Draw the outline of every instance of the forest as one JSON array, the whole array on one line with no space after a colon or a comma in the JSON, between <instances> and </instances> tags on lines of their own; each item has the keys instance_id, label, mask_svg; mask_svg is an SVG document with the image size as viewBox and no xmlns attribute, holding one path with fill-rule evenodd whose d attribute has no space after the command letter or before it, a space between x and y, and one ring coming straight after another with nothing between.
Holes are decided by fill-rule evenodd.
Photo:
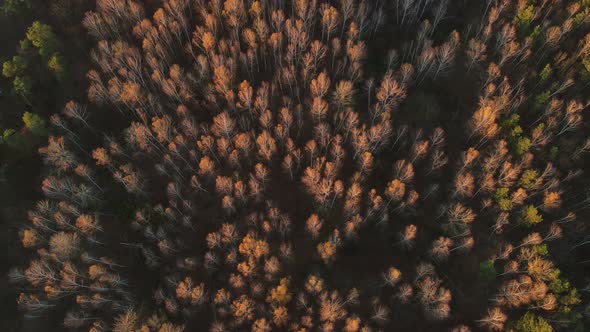
<instances>
[{"instance_id":1,"label":"forest","mask_svg":"<svg viewBox=\"0 0 590 332\"><path fill-rule=\"evenodd\" d=\"M300 332L477 331L540 332L590 332L590 0L0 0L0 29L5 39L0 50L0 235L3 245L0 264L1 331L175 332L286 331Z\"/></svg>"}]
</instances>

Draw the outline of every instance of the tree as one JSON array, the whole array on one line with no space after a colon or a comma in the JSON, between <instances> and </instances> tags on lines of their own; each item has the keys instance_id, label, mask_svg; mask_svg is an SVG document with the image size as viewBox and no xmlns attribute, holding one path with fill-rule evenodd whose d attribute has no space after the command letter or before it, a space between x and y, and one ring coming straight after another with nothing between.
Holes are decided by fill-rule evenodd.
<instances>
[{"instance_id":1,"label":"tree","mask_svg":"<svg viewBox=\"0 0 590 332\"><path fill-rule=\"evenodd\" d=\"M199 174L209 176L213 176L215 172L215 163L207 156L203 156L200 160L198 165L199 169Z\"/></svg>"},{"instance_id":2,"label":"tree","mask_svg":"<svg viewBox=\"0 0 590 332\"><path fill-rule=\"evenodd\" d=\"M39 53L44 59L49 60L56 50L58 41L56 36L50 26L42 23L38 21L34 21L28 29L26 34L27 38L33 45L39 49Z\"/></svg>"},{"instance_id":3,"label":"tree","mask_svg":"<svg viewBox=\"0 0 590 332\"><path fill-rule=\"evenodd\" d=\"M414 293L413 294L414 291L411 285L407 283L406 283L399 285L399 290L395 295L395 297L401 301L403 303L408 303L412 297Z\"/></svg>"},{"instance_id":4,"label":"tree","mask_svg":"<svg viewBox=\"0 0 590 332\"><path fill-rule=\"evenodd\" d=\"M548 210L546 211L553 210L559 208L561 204L561 200L559 192L547 191L545 193L544 191L543 205L543 209Z\"/></svg>"},{"instance_id":5,"label":"tree","mask_svg":"<svg viewBox=\"0 0 590 332\"><path fill-rule=\"evenodd\" d=\"M14 149L17 150L21 150L25 148L26 146L26 141L25 141L23 136L18 133L13 129L7 129L2 132L2 136L0 138L0 144L4 144L4 145Z\"/></svg>"},{"instance_id":6,"label":"tree","mask_svg":"<svg viewBox=\"0 0 590 332\"><path fill-rule=\"evenodd\" d=\"M253 323L251 332L268 332L272 331L271 325L269 324L265 318L259 318Z\"/></svg>"},{"instance_id":7,"label":"tree","mask_svg":"<svg viewBox=\"0 0 590 332\"><path fill-rule=\"evenodd\" d=\"M311 108L311 112L313 119L315 119L318 123L326 117L328 113L329 107L328 103L326 101L319 97L315 97L313 100Z\"/></svg>"},{"instance_id":8,"label":"tree","mask_svg":"<svg viewBox=\"0 0 590 332\"><path fill-rule=\"evenodd\" d=\"M23 247L28 248L33 248L37 246L40 242L41 239L39 233L34 229L25 229L19 232L19 233Z\"/></svg>"},{"instance_id":9,"label":"tree","mask_svg":"<svg viewBox=\"0 0 590 332\"><path fill-rule=\"evenodd\" d=\"M46 125L45 120L38 115L29 112L25 112L22 118L24 124L26 129L30 131L33 134L37 136L44 136L46 133Z\"/></svg>"},{"instance_id":10,"label":"tree","mask_svg":"<svg viewBox=\"0 0 590 332\"><path fill-rule=\"evenodd\" d=\"M33 85L32 81L29 76L18 76L14 78L13 83L13 88L15 92L16 93L26 98L31 95Z\"/></svg>"},{"instance_id":11,"label":"tree","mask_svg":"<svg viewBox=\"0 0 590 332\"><path fill-rule=\"evenodd\" d=\"M543 217L539 214L537 209L536 207L532 205L528 205L521 210L520 217L520 222L528 226L532 226L537 224L543 221Z\"/></svg>"},{"instance_id":12,"label":"tree","mask_svg":"<svg viewBox=\"0 0 590 332\"><path fill-rule=\"evenodd\" d=\"M326 291L320 294L320 310L319 308L320 320L323 322L335 322L339 320L344 317L346 313L343 307L343 304L337 292L333 292L329 295Z\"/></svg>"},{"instance_id":13,"label":"tree","mask_svg":"<svg viewBox=\"0 0 590 332\"><path fill-rule=\"evenodd\" d=\"M554 266L552 262L539 257L535 257L528 260L527 265L527 273L536 280L548 281L553 278L554 274Z\"/></svg>"},{"instance_id":14,"label":"tree","mask_svg":"<svg viewBox=\"0 0 590 332\"><path fill-rule=\"evenodd\" d=\"M361 158L358 160L359 166L361 173L366 174L370 174L373 168L373 164L374 160L373 156L370 152L366 151L365 152L361 154Z\"/></svg>"},{"instance_id":15,"label":"tree","mask_svg":"<svg viewBox=\"0 0 590 332\"><path fill-rule=\"evenodd\" d=\"M241 295L241 296L232 302L232 313L234 317L240 321L243 320L253 320L253 312L254 308L253 307L254 303L249 297L245 295Z\"/></svg>"},{"instance_id":16,"label":"tree","mask_svg":"<svg viewBox=\"0 0 590 332\"><path fill-rule=\"evenodd\" d=\"M378 102L378 106L373 115L373 121L385 111L391 111L393 106L400 102L406 95L405 91L393 77L393 73L390 71L386 73L386 74L382 80L379 88L377 91L376 97Z\"/></svg>"},{"instance_id":17,"label":"tree","mask_svg":"<svg viewBox=\"0 0 590 332\"><path fill-rule=\"evenodd\" d=\"M389 183L386 189L385 195L389 198L390 198L390 201L398 201L402 199L405 193L405 184L402 182L396 179L395 179L390 182Z\"/></svg>"},{"instance_id":18,"label":"tree","mask_svg":"<svg viewBox=\"0 0 590 332\"><path fill-rule=\"evenodd\" d=\"M93 159L95 159L97 165L103 166L110 165L112 160L107 150L103 148L97 148L92 151L92 155Z\"/></svg>"},{"instance_id":19,"label":"tree","mask_svg":"<svg viewBox=\"0 0 590 332\"><path fill-rule=\"evenodd\" d=\"M472 174L468 172L464 173L458 174L455 180L455 190L460 196L465 197L472 197L474 194L474 178Z\"/></svg>"},{"instance_id":20,"label":"tree","mask_svg":"<svg viewBox=\"0 0 590 332\"><path fill-rule=\"evenodd\" d=\"M258 153L263 160L270 161L276 151L276 144L274 138L265 130L257 137L256 141L258 148Z\"/></svg>"},{"instance_id":21,"label":"tree","mask_svg":"<svg viewBox=\"0 0 590 332\"><path fill-rule=\"evenodd\" d=\"M335 255L337 249L335 244L331 241L328 241L320 243L317 246L317 251L320 256L325 263L327 263L331 261Z\"/></svg>"},{"instance_id":22,"label":"tree","mask_svg":"<svg viewBox=\"0 0 590 332\"><path fill-rule=\"evenodd\" d=\"M399 160L394 163L394 173L397 178L398 179L402 182L406 184L408 184L413 180L414 174L414 169L412 163L405 160Z\"/></svg>"},{"instance_id":23,"label":"tree","mask_svg":"<svg viewBox=\"0 0 590 332\"><path fill-rule=\"evenodd\" d=\"M361 320L356 316L352 316L354 317L348 317L345 322L344 331L345 332L356 332L360 330L361 326Z\"/></svg>"},{"instance_id":24,"label":"tree","mask_svg":"<svg viewBox=\"0 0 590 332\"><path fill-rule=\"evenodd\" d=\"M333 93L333 97L332 98L333 102L338 110L340 110L351 105L353 101L354 97L354 87L351 81L339 81L336 85L336 87Z\"/></svg>"},{"instance_id":25,"label":"tree","mask_svg":"<svg viewBox=\"0 0 590 332\"><path fill-rule=\"evenodd\" d=\"M5 0L1 7L0 8L4 13L22 13L32 9L33 4L31 0Z\"/></svg>"},{"instance_id":26,"label":"tree","mask_svg":"<svg viewBox=\"0 0 590 332\"><path fill-rule=\"evenodd\" d=\"M546 295L548 289L546 284L541 281L534 282L530 276L526 275L521 275L516 279L512 279L507 281L501 286L497 295L496 300L499 304L515 308L528 304L534 301L543 299Z\"/></svg>"},{"instance_id":27,"label":"tree","mask_svg":"<svg viewBox=\"0 0 590 332\"><path fill-rule=\"evenodd\" d=\"M435 260L443 261L447 259L451 251L451 246L452 248L453 242L451 238L440 237L434 241L431 249L430 253Z\"/></svg>"},{"instance_id":28,"label":"tree","mask_svg":"<svg viewBox=\"0 0 590 332\"><path fill-rule=\"evenodd\" d=\"M124 185L125 189L130 193L137 194L144 194L145 184L144 179L138 171L130 164L126 164L119 167L119 170L113 173L113 177L119 182Z\"/></svg>"},{"instance_id":29,"label":"tree","mask_svg":"<svg viewBox=\"0 0 590 332\"><path fill-rule=\"evenodd\" d=\"M471 330L468 326L464 325L459 325L452 328L451 332L471 332Z\"/></svg>"},{"instance_id":30,"label":"tree","mask_svg":"<svg viewBox=\"0 0 590 332\"><path fill-rule=\"evenodd\" d=\"M81 215L77 218L75 223L76 227L80 230L80 232L86 235L91 235L97 231L101 230L101 227L96 217L90 215L84 214L82 215Z\"/></svg>"},{"instance_id":31,"label":"tree","mask_svg":"<svg viewBox=\"0 0 590 332\"><path fill-rule=\"evenodd\" d=\"M515 326L515 332L552 332L553 330L552 326L540 316L537 316L530 312L528 312L519 319Z\"/></svg>"},{"instance_id":32,"label":"tree","mask_svg":"<svg viewBox=\"0 0 590 332\"><path fill-rule=\"evenodd\" d=\"M232 195L233 191L233 184L232 180L228 177L222 176L217 176L215 180L215 184L216 192L220 195L222 196L227 195Z\"/></svg>"},{"instance_id":33,"label":"tree","mask_svg":"<svg viewBox=\"0 0 590 332\"><path fill-rule=\"evenodd\" d=\"M437 63L436 70L432 76L436 79L439 74L445 74L449 69L451 67L454 60L457 47L459 43L459 36L458 32L454 31L450 34L449 40L443 44L436 48L436 59ZM437 16L435 19L434 26L435 28L438 23L439 19L439 15L444 15L444 10L446 10L446 2L440 2L438 7Z\"/></svg>"},{"instance_id":34,"label":"tree","mask_svg":"<svg viewBox=\"0 0 590 332\"><path fill-rule=\"evenodd\" d=\"M417 282L417 286L419 290L418 297L419 295L419 300L427 316L432 319L439 320L447 318L450 314L450 308L448 303L451 301L451 292L441 286L441 281L437 278L426 276Z\"/></svg>"},{"instance_id":35,"label":"tree","mask_svg":"<svg viewBox=\"0 0 590 332\"><path fill-rule=\"evenodd\" d=\"M213 124L211 130L216 136L220 137L224 136L229 139L232 135L235 128L235 123L233 119L229 115L227 112L223 112L213 118Z\"/></svg>"},{"instance_id":36,"label":"tree","mask_svg":"<svg viewBox=\"0 0 590 332\"><path fill-rule=\"evenodd\" d=\"M312 95L313 98L324 98L328 91L329 91L330 85L330 80L325 71L321 73L316 78L311 80L310 88Z\"/></svg>"},{"instance_id":37,"label":"tree","mask_svg":"<svg viewBox=\"0 0 590 332\"><path fill-rule=\"evenodd\" d=\"M292 300L292 296L288 289L290 281L289 278L282 278L279 285L275 288L271 289L266 299L267 302L276 305L280 306L288 304Z\"/></svg>"},{"instance_id":38,"label":"tree","mask_svg":"<svg viewBox=\"0 0 590 332\"><path fill-rule=\"evenodd\" d=\"M141 101L143 97L142 94L142 89L140 85L136 83L132 82L126 82L122 84L122 89L119 96L117 96L120 101L131 107Z\"/></svg>"},{"instance_id":39,"label":"tree","mask_svg":"<svg viewBox=\"0 0 590 332\"><path fill-rule=\"evenodd\" d=\"M52 236L49 241L49 246L51 252L57 255L58 259L63 260L70 258L76 254L80 247L80 239L78 235L74 233L60 232Z\"/></svg>"},{"instance_id":40,"label":"tree","mask_svg":"<svg viewBox=\"0 0 590 332\"><path fill-rule=\"evenodd\" d=\"M286 155L282 163L282 168L285 173L289 174L291 180L293 180L293 172L295 165L294 166L294 161L290 154L288 155Z\"/></svg>"},{"instance_id":41,"label":"tree","mask_svg":"<svg viewBox=\"0 0 590 332\"><path fill-rule=\"evenodd\" d=\"M54 52L51 56L47 64L48 68L51 70L58 80L62 80L64 78L65 74L65 62L64 57L58 52Z\"/></svg>"},{"instance_id":42,"label":"tree","mask_svg":"<svg viewBox=\"0 0 590 332\"><path fill-rule=\"evenodd\" d=\"M385 279L386 284L392 287L399 282L402 276L401 272L396 268L394 267L390 267L383 275L384 281Z\"/></svg>"},{"instance_id":43,"label":"tree","mask_svg":"<svg viewBox=\"0 0 590 332\"><path fill-rule=\"evenodd\" d=\"M115 323L113 327L113 332L125 332L134 331L138 326L139 322L139 318L137 314L134 310L129 310L124 313L120 315L115 319Z\"/></svg>"},{"instance_id":44,"label":"tree","mask_svg":"<svg viewBox=\"0 0 590 332\"><path fill-rule=\"evenodd\" d=\"M476 215L473 210L465 206L460 203L456 203L451 206L447 209L448 218L448 222L443 225L443 230L454 237L458 236L462 236L466 235L469 230L470 226L469 226L475 219Z\"/></svg>"},{"instance_id":45,"label":"tree","mask_svg":"<svg viewBox=\"0 0 590 332\"><path fill-rule=\"evenodd\" d=\"M474 38L469 40L468 46L467 55L469 62L468 70L470 70L473 66L486 59L486 47L485 43L483 43Z\"/></svg>"},{"instance_id":46,"label":"tree","mask_svg":"<svg viewBox=\"0 0 590 332\"><path fill-rule=\"evenodd\" d=\"M311 234L314 239L318 237L323 223L321 219L316 215L318 214L312 214L307 220L306 224L306 228L309 233Z\"/></svg>"},{"instance_id":47,"label":"tree","mask_svg":"<svg viewBox=\"0 0 590 332\"><path fill-rule=\"evenodd\" d=\"M417 228L415 225L411 224L405 227L403 232L400 232L399 237L400 244L405 248L409 250L413 248L415 240L417 233Z\"/></svg>"},{"instance_id":48,"label":"tree","mask_svg":"<svg viewBox=\"0 0 590 332\"><path fill-rule=\"evenodd\" d=\"M323 10L322 17L322 35L326 34L326 39L329 39L330 35L334 32L338 25L340 17L338 10L331 6Z\"/></svg>"},{"instance_id":49,"label":"tree","mask_svg":"<svg viewBox=\"0 0 590 332\"><path fill-rule=\"evenodd\" d=\"M225 96L231 89L232 73L225 66L221 65L214 68L214 85L216 90L221 96Z\"/></svg>"},{"instance_id":50,"label":"tree","mask_svg":"<svg viewBox=\"0 0 590 332\"><path fill-rule=\"evenodd\" d=\"M520 179L519 184L521 186L525 189L532 189L536 186L538 177L538 173L536 170L532 169L528 169L523 172Z\"/></svg>"},{"instance_id":51,"label":"tree","mask_svg":"<svg viewBox=\"0 0 590 332\"><path fill-rule=\"evenodd\" d=\"M3 74L6 78L10 78L17 77L23 75L27 66L27 62L25 58L16 54L12 59L13 60L8 60L3 63Z\"/></svg>"},{"instance_id":52,"label":"tree","mask_svg":"<svg viewBox=\"0 0 590 332\"><path fill-rule=\"evenodd\" d=\"M480 325L481 325L489 330L494 331L500 331L504 330L504 325L508 317L502 312L500 308L494 307L495 308L489 309L486 317L478 321Z\"/></svg>"},{"instance_id":53,"label":"tree","mask_svg":"<svg viewBox=\"0 0 590 332\"><path fill-rule=\"evenodd\" d=\"M490 106L483 104L473 115L468 124L471 134L471 136L476 135L482 138L490 138L496 135L498 128L497 124L495 123L496 117L495 111Z\"/></svg>"}]
</instances>

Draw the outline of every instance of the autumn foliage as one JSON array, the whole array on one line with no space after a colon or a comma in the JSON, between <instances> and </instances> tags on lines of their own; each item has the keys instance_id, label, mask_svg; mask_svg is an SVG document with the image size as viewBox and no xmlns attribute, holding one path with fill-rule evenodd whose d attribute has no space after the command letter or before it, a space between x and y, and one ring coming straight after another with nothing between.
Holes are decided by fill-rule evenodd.
<instances>
[{"instance_id":1,"label":"autumn foliage","mask_svg":"<svg viewBox=\"0 0 590 332\"><path fill-rule=\"evenodd\" d=\"M148 4L138 1L99 0L82 22L95 42L89 57L87 104L96 114L81 118L78 111L86 107L72 101L54 118L55 132L40 153L48 170L42 182L43 199L28 214L28 221L19 233L23 247L31 253L31 261L12 270L10 277L21 289L17 303L30 318L61 311L67 329L96 331L403 331L424 329L442 331L503 330L526 309L548 318L555 329L571 330L583 322L579 280L566 273L577 268L565 252L583 247L589 201L580 188L589 149L586 115L590 56L590 37L583 37L590 21L590 9L585 1L488 1L469 6L469 14L450 1L337 1L169 0ZM114 118L112 127L85 129L102 115Z\"/></svg>"}]
</instances>

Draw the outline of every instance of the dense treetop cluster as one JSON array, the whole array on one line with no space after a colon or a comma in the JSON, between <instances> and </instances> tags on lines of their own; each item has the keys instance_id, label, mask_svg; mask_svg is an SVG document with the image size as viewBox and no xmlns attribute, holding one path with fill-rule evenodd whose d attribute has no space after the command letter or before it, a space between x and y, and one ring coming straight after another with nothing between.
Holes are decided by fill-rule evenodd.
<instances>
[{"instance_id":1,"label":"dense treetop cluster","mask_svg":"<svg viewBox=\"0 0 590 332\"><path fill-rule=\"evenodd\" d=\"M590 2L569 0L469 1L425 0L368 1L270 0L167 0L161 1L97 0L95 10L86 13L82 22L94 44L89 59L87 98L67 102L60 113L52 115L48 144L38 150L46 164L41 188L45 196L30 210L19 236L31 259L10 271L10 278L19 289L18 304L28 318L61 314L64 329L80 331L260 331L583 331L590 327L588 300L588 231L590 140L588 102L590 75ZM41 24L32 26L26 36L55 74L60 77L60 55L50 30ZM19 90L23 71L18 55L3 68Z\"/></svg>"}]
</instances>

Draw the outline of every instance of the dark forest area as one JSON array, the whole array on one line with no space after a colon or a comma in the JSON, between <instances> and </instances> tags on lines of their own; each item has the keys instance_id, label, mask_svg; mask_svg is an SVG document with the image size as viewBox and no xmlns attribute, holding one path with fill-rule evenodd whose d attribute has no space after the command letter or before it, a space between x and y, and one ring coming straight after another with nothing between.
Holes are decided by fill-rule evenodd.
<instances>
[{"instance_id":1,"label":"dark forest area","mask_svg":"<svg viewBox=\"0 0 590 332\"><path fill-rule=\"evenodd\" d=\"M184 331L292 331L303 332L442 331L581 332L590 331L590 0L571 0L0 0L0 29L4 38L0 54L0 237L4 246L0 259L1 331L179 332Z\"/></svg>"}]
</instances>

